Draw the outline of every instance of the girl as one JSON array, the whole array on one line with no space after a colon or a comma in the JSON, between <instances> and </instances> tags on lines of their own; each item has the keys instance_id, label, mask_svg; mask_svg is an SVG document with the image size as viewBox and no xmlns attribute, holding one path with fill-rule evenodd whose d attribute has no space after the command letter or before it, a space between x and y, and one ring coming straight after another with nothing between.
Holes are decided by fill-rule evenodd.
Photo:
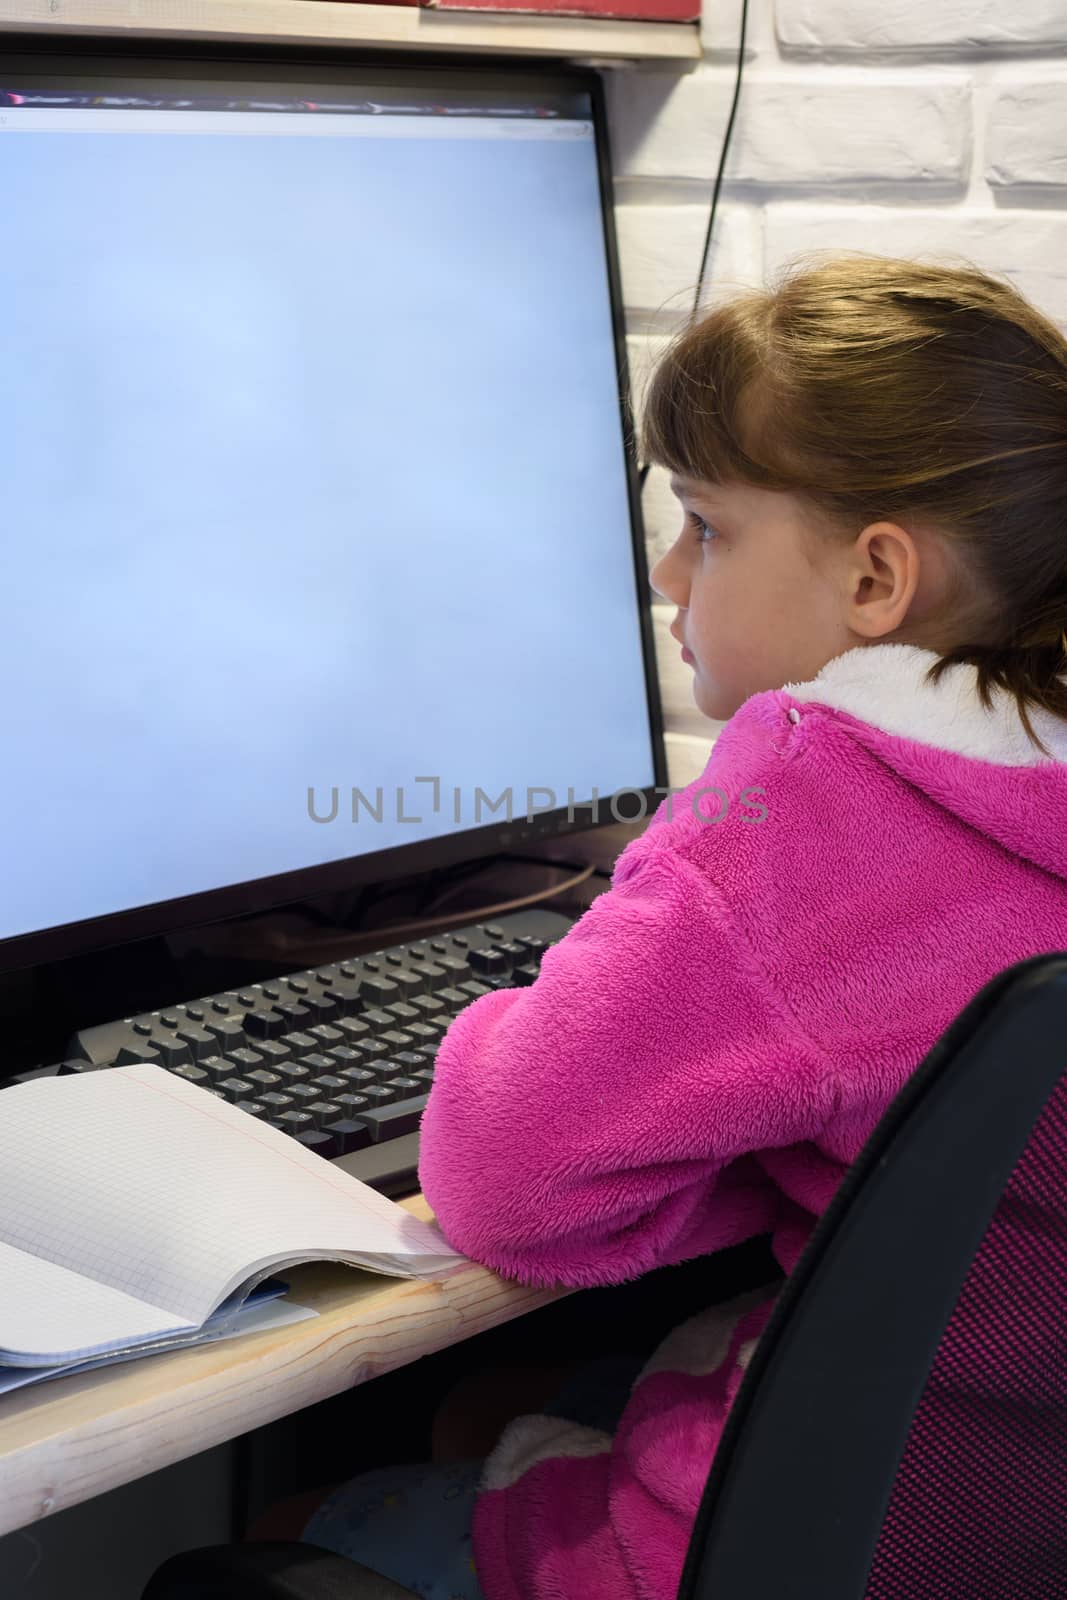
<instances>
[{"instance_id":1,"label":"girl","mask_svg":"<svg viewBox=\"0 0 1067 1600\"><path fill-rule=\"evenodd\" d=\"M793 265L772 288L745 292L675 340L651 382L644 428L645 457L669 467L684 516L676 542L652 570L652 586L678 610L671 630L693 669L695 701L710 718L728 719L699 781L665 802L618 860L612 885L546 955L533 987L493 992L465 1009L443 1040L422 1131L421 1185L450 1243L475 1259L529 1284L609 1285L767 1233L788 1273L849 1165L908 1076L968 1001L994 974L1034 953L1067 949L1067 389L1067 341L1010 286L974 269L855 255ZM667 1600L674 1592L715 1444L770 1305L766 1298L702 1313L672 1333L636 1378L619 1419L574 1421L567 1404L511 1420L486 1461L370 1474L336 1491L313 1515L302 1536L375 1566L435 1600Z\"/></svg>"}]
</instances>

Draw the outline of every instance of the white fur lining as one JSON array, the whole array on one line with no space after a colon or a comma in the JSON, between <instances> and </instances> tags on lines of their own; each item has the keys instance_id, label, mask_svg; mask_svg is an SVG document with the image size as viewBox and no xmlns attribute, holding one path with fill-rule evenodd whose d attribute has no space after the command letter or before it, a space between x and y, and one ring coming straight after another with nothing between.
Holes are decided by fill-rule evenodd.
<instances>
[{"instance_id":1,"label":"white fur lining","mask_svg":"<svg viewBox=\"0 0 1067 1600\"><path fill-rule=\"evenodd\" d=\"M938 684L927 683L924 676L937 657L933 652L908 644L890 643L853 648L828 662L811 682L783 686L795 700L815 702L838 709L886 732L942 750L999 765L1022 766L1045 764L1049 759L1029 740L1012 696L1002 689L992 689L993 707L986 711L977 693L977 670L972 665L956 664L946 669ZM1035 730L1057 762L1067 762L1067 722L1037 707L1029 712Z\"/></svg>"},{"instance_id":2,"label":"white fur lining","mask_svg":"<svg viewBox=\"0 0 1067 1600\"><path fill-rule=\"evenodd\" d=\"M508 1488L540 1461L562 1457L575 1458L595 1456L610 1451L612 1440L608 1433L558 1418L542 1415L525 1415L514 1419L507 1426L486 1460L479 1492Z\"/></svg>"},{"instance_id":3,"label":"white fur lining","mask_svg":"<svg viewBox=\"0 0 1067 1600\"><path fill-rule=\"evenodd\" d=\"M738 1321L753 1308L774 1298L774 1292L762 1287L726 1302L706 1308L673 1329L657 1348L639 1374L637 1382L657 1372L671 1372L693 1376L707 1375L719 1369L725 1360Z\"/></svg>"},{"instance_id":4,"label":"white fur lining","mask_svg":"<svg viewBox=\"0 0 1067 1600\"><path fill-rule=\"evenodd\" d=\"M746 1372L757 1347L759 1341L755 1339L746 1342L739 1347L737 1360L740 1365Z\"/></svg>"},{"instance_id":5,"label":"white fur lining","mask_svg":"<svg viewBox=\"0 0 1067 1600\"><path fill-rule=\"evenodd\" d=\"M560 1418L543 1415L523 1415L508 1424L486 1461L478 1492L508 1488L535 1465L547 1459L590 1457L610 1452L613 1438L608 1433ZM731 1301L708 1308L675 1328L660 1345L635 1379L635 1384L659 1370L696 1376L713 1372L724 1363L738 1321L751 1310L774 1299L780 1286L764 1286L735 1297ZM758 1341L750 1339L738 1351L738 1360L746 1367Z\"/></svg>"}]
</instances>

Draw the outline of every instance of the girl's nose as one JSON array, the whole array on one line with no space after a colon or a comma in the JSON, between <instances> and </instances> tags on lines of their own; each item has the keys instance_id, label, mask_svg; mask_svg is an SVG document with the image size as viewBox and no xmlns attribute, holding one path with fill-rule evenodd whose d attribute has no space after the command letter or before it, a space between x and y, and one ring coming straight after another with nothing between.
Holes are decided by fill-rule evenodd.
<instances>
[{"instance_id":1,"label":"girl's nose","mask_svg":"<svg viewBox=\"0 0 1067 1600\"><path fill-rule=\"evenodd\" d=\"M655 564L649 575L650 586L657 595L682 609L687 605L688 593L680 563L672 559L674 555L673 549L665 553Z\"/></svg>"}]
</instances>

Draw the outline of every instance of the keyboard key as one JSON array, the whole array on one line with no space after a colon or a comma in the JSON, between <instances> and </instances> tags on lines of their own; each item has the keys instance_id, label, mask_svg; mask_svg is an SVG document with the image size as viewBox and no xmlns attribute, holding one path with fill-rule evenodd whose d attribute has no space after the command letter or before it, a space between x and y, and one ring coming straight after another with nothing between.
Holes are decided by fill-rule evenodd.
<instances>
[{"instance_id":1,"label":"keyboard key","mask_svg":"<svg viewBox=\"0 0 1067 1600\"><path fill-rule=\"evenodd\" d=\"M301 1103L300 1109L311 1117L316 1128L322 1127L324 1123L333 1120L338 1114L338 1107L326 1099L320 1099Z\"/></svg>"},{"instance_id":2,"label":"keyboard key","mask_svg":"<svg viewBox=\"0 0 1067 1600\"><path fill-rule=\"evenodd\" d=\"M247 1080L232 1076L218 1081L217 1085L220 1091L227 1100L235 1104L254 1099L256 1094L256 1087Z\"/></svg>"},{"instance_id":3,"label":"keyboard key","mask_svg":"<svg viewBox=\"0 0 1067 1600\"><path fill-rule=\"evenodd\" d=\"M370 1130L362 1123L349 1118L339 1118L325 1124L320 1132L337 1140L339 1145L338 1153L346 1155L367 1147L372 1142Z\"/></svg>"},{"instance_id":4,"label":"keyboard key","mask_svg":"<svg viewBox=\"0 0 1067 1600\"><path fill-rule=\"evenodd\" d=\"M344 1042L345 1035L342 1031L330 1024L321 1024L306 1029L322 1046L331 1046Z\"/></svg>"},{"instance_id":5,"label":"keyboard key","mask_svg":"<svg viewBox=\"0 0 1067 1600\"><path fill-rule=\"evenodd\" d=\"M508 970L509 962L507 957L494 949L472 949L470 953L470 968L478 974L502 974Z\"/></svg>"},{"instance_id":6,"label":"keyboard key","mask_svg":"<svg viewBox=\"0 0 1067 1600\"><path fill-rule=\"evenodd\" d=\"M324 1128L294 1134L295 1141L314 1153L328 1160L345 1153L342 1142L331 1132Z\"/></svg>"},{"instance_id":7,"label":"keyboard key","mask_svg":"<svg viewBox=\"0 0 1067 1600\"><path fill-rule=\"evenodd\" d=\"M286 1025L287 1029L297 1029L305 1027L314 1020L308 1007L296 1001L283 1001L276 1002L274 1009L288 1020Z\"/></svg>"},{"instance_id":8,"label":"keyboard key","mask_svg":"<svg viewBox=\"0 0 1067 1600\"><path fill-rule=\"evenodd\" d=\"M439 963L447 973L451 975L450 981L465 981L470 975L470 968L469 963L454 956L442 957Z\"/></svg>"},{"instance_id":9,"label":"keyboard key","mask_svg":"<svg viewBox=\"0 0 1067 1600\"><path fill-rule=\"evenodd\" d=\"M364 1086L360 1091L360 1095L367 1101L370 1108L376 1108L392 1103L395 1098L393 1091L386 1084L376 1083L372 1085ZM339 1104L343 1103L344 1097L340 1098Z\"/></svg>"},{"instance_id":10,"label":"keyboard key","mask_svg":"<svg viewBox=\"0 0 1067 1600\"><path fill-rule=\"evenodd\" d=\"M361 987L360 982L338 978L331 987L330 992L338 1006L340 1015L353 1015L361 1009L363 1002L361 995Z\"/></svg>"},{"instance_id":11,"label":"keyboard key","mask_svg":"<svg viewBox=\"0 0 1067 1600\"><path fill-rule=\"evenodd\" d=\"M276 1090L280 1088L284 1081L278 1073L262 1069L253 1069L246 1074L247 1080L255 1086L257 1090Z\"/></svg>"},{"instance_id":12,"label":"keyboard key","mask_svg":"<svg viewBox=\"0 0 1067 1600\"><path fill-rule=\"evenodd\" d=\"M177 1029L180 1024L181 1018L177 1015L173 1013L163 1013L160 1017L160 1023L167 1028Z\"/></svg>"},{"instance_id":13,"label":"keyboard key","mask_svg":"<svg viewBox=\"0 0 1067 1600\"><path fill-rule=\"evenodd\" d=\"M232 1017L209 1019L204 1023L205 1031L211 1034L219 1051L225 1053L230 1050L242 1047L245 1043L245 1035L241 1023Z\"/></svg>"},{"instance_id":14,"label":"keyboard key","mask_svg":"<svg viewBox=\"0 0 1067 1600\"><path fill-rule=\"evenodd\" d=\"M398 985L390 979L376 975L372 975L364 978L361 987L361 994L374 1005L401 998L401 992Z\"/></svg>"},{"instance_id":15,"label":"keyboard key","mask_svg":"<svg viewBox=\"0 0 1067 1600\"><path fill-rule=\"evenodd\" d=\"M346 1086L346 1092L360 1092L362 1085L378 1082L378 1073L366 1067L353 1066L344 1068L342 1078Z\"/></svg>"},{"instance_id":16,"label":"keyboard key","mask_svg":"<svg viewBox=\"0 0 1067 1600\"><path fill-rule=\"evenodd\" d=\"M345 1079L332 1072L325 1072L316 1076L314 1082L323 1093L325 1097L331 1097L334 1091L344 1092L348 1086Z\"/></svg>"},{"instance_id":17,"label":"keyboard key","mask_svg":"<svg viewBox=\"0 0 1067 1600\"><path fill-rule=\"evenodd\" d=\"M423 981L414 970L407 968L399 968L392 971L390 975L405 999L409 999L422 991L424 985Z\"/></svg>"},{"instance_id":18,"label":"keyboard key","mask_svg":"<svg viewBox=\"0 0 1067 1600\"><path fill-rule=\"evenodd\" d=\"M285 1039L256 1039L255 1048L262 1056L266 1065L275 1068L281 1063L291 1059L292 1053Z\"/></svg>"},{"instance_id":19,"label":"keyboard key","mask_svg":"<svg viewBox=\"0 0 1067 1600\"><path fill-rule=\"evenodd\" d=\"M270 1090L257 1096L258 1101L263 1104L266 1116L273 1121L281 1112L291 1108L294 1103L288 1094Z\"/></svg>"},{"instance_id":20,"label":"keyboard key","mask_svg":"<svg viewBox=\"0 0 1067 1600\"><path fill-rule=\"evenodd\" d=\"M328 1053L332 1071L339 1071L342 1067L359 1065L363 1058L357 1050L348 1045L339 1045L331 1048Z\"/></svg>"},{"instance_id":21,"label":"keyboard key","mask_svg":"<svg viewBox=\"0 0 1067 1600\"><path fill-rule=\"evenodd\" d=\"M514 968L512 974L512 985L516 987L528 986L536 982L539 975L539 968L532 964L526 964Z\"/></svg>"},{"instance_id":22,"label":"keyboard key","mask_svg":"<svg viewBox=\"0 0 1067 1600\"><path fill-rule=\"evenodd\" d=\"M306 995L309 991L309 984L306 979L298 977L294 977L287 980L289 989L301 996Z\"/></svg>"},{"instance_id":23,"label":"keyboard key","mask_svg":"<svg viewBox=\"0 0 1067 1600\"><path fill-rule=\"evenodd\" d=\"M270 1009L253 1009L245 1016L245 1031L252 1038L275 1038L289 1030L286 1018L278 1011Z\"/></svg>"},{"instance_id":24,"label":"keyboard key","mask_svg":"<svg viewBox=\"0 0 1067 1600\"><path fill-rule=\"evenodd\" d=\"M334 1071L336 1065L331 1055L319 1050L301 1057L301 1063L307 1070L310 1077L317 1078L320 1074Z\"/></svg>"},{"instance_id":25,"label":"keyboard key","mask_svg":"<svg viewBox=\"0 0 1067 1600\"><path fill-rule=\"evenodd\" d=\"M446 1005L439 996L453 991L440 991L438 995L427 995L419 996L413 1003L413 1008L418 1008L417 1016L418 1012L422 1012L422 1019L443 1013L446 1009Z\"/></svg>"},{"instance_id":26,"label":"keyboard key","mask_svg":"<svg viewBox=\"0 0 1067 1600\"><path fill-rule=\"evenodd\" d=\"M135 1021L132 1025L135 1032L142 1035L148 1035L152 1033L153 1025L150 1021Z\"/></svg>"},{"instance_id":27,"label":"keyboard key","mask_svg":"<svg viewBox=\"0 0 1067 1600\"><path fill-rule=\"evenodd\" d=\"M185 1064L191 1064L192 1054L189 1046L173 1037L165 1036L152 1041L158 1051L164 1065L170 1068L175 1068Z\"/></svg>"},{"instance_id":28,"label":"keyboard key","mask_svg":"<svg viewBox=\"0 0 1067 1600\"><path fill-rule=\"evenodd\" d=\"M504 938L505 931L499 924L487 924L483 926L483 930L490 938L495 939Z\"/></svg>"},{"instance_id":29,"label":"keyboard key","mask_svg":"<svg viewBox=\"0 0 1067 1600\"><path fill-rule=\"evenodd\" d=\"M403 1023L410 1021L418 1020L420 1013L413 1005L407 1002L395 1002L390 1005L388 1010L393 1021ZM426 1000L432 997L421 997Z\"/></svg>"},{"instance_id":30,"label":"keyboard key","mask_svg":"<svg viewBox=\"0 0 1067 1600\"><path fill-rule=\"evenodd\" d=\"M359 1120L369 1128L373 1139L377 1142L417 1131L428 1097L424 1094L415 1098L365 1111L360 1114Z\"/></svg>"},{"instance_id":31,"label":"keyboard key","mask_svg":"<svg viewBox=\"0 0 1067 1600\"><path fill-rule=\"evenodd\" d=\"M306 1111L290 1109L282 1112L275 1120L275 1126L279 1127L281 1131L291 1134L298 1134L313 1131L315 1126L312 1118Z\"/></svg>"},{"instance_id":32,"label":"keyboard key","mask_svg":"<svg viewBox=\"0 0 1067 1600\"><path fill-rule=\"evenodd\" d=\"M338 1115L351 1119L356 1117L358 1113L372 1107L374 1102L363 1093L347 1093L337 1097Z\"/></svg>"},{"instance_id":33,"label":"keyboard key","mask_svg":"<svg viewBox=\"0 0 1067 1600\"><path fill-rule=\"evenodd\" d=\"M296 1083L286 1084L286 1090L294 1106L304 1109L308 1104L320 1099L319 1092L315 1086L313 1080L309 1080Z\"/></svg>"},{"instance_id":34,"label":"keyboard key","mask_svg":"<svg viewBox=\"0 0 1067 1600\"><path fill-rule=\"evenodd\" d=\"M468 999L478 998L485 994L491 992L488 986L476 981L470 981L458 986L468 997Z\"/></svg>"},{"instance_id":35,"label":"keyboard key","mask_svg":"<svg viewBox=\"0 0 1067 1600\"><path fill-rule=\"evenodd\" d=\"M411 1037L412 1043L418 1050L425 1050L430 1044L435 1044L440 1035L439 1030L429 1022L421 1022L409 1025L406 1031Z\"/></svg>"},{"instance_id":36,"label":"keyboard key","mask_svg":"<svg viewBox=\"0 0 1067 1600\"><path fill-rule=\"evenodd\" d=\"M364 1059L372 1060L389 1055L389 1047L378 1039L368 1039L359 1042L355 1047Z\"/></svg>"},{"instance_id":37,"label":"keyboard key","mask_svg":"<svg viewBox=\"0 0 1067 1600\"><path fill-rule=\"evenodd\" d=\"M226 1059L234 1065L242 1069L253 1069L261 1066L264 1058L257 1052L249 1048L240 1048L227 1052Z\"/></svg>"},{"instance_id":38,"label":"keyboard key","mask_svg":"<svg viewBox=\"0 0 1067 1600\"><path fill-rule=\"evenodd\" d=\"M392 1058L405 1073L411 1073L430 1064L430 1058L424 1052L402 1051Z\"/></svg>"},{"instance_id":39,"label":"keyboard key","mask_svg":"<svg viewBox=\"0 0 1067 1600\"><path fill-rule=\"evenodd\" d=\"M292 1053L296 1056L303 1056L308 1053L317 1051L321 1043L309 1033L298 1030L285 1035L285 1041L289 1046Z\"/></svg>"},{"instance_id":40,"label":"keyboard key","mask_svg":"<svg viewBox=\"0 0 1067 1600\"><path fill-rule=\"evenodd\" d=\"M363 1012L363 1019L372 1030L379 1031L391 1027L395 1021L390 1011L382 1009L371 1009Z\"/></svg>"},{"instance_id":41,"label":"keyboard key","mask_svg":"<svg viewBox=\"0 0 1067 1600\"><path fill-rule=\"evenodd\" d=\"M337 1025L348 1043L368 1037L371 1031L369 1026L365 1020L349 1017L338 1020Z\"/></svg>"},{"instance_id":42,"label":"keyboard key","mask_svg":"<svg viewBox=\"0 0 1067 1600\"><path fill-rule=\"evenodd\" d=\"M517 942L504 942L496 945L497 952L504 955L511 964L525 962L527 954L525 947Z\"/></svg>"},{"instance_id":43,"label":"keyboard key","mask_svg":"<svg viewBox=\"0 0 1067 1600\"><path fill-rule=\"evenodd\" d=\"M422 1092L423 1086L413 1078L403 1075L399 1075L385 1080L385 1086L393 1089L397 1099L405 1099Z\"/></svg>"},{"instance_id":44,"label":"keyboard key","mask_svg":"<svg viewBox=\"0 0 1067 1600\"><path fill-rule=\"evenodd\" d=\"M239 1103L241 1110L258 1119L266 1118L268 1114L268 1109L262 1101L258 1100L244 1100Z\"/></svg>"},{"instance_id":45,"label":"keyboard key","mask_svg":"<svg viewBox=\"0 0 1067 1600\"><path fill-rule=\"evenodd\" d=\"M290 1059L274 1063L270 1069L276 1072L284 1084L290 1084L308 1080L313 1075L308 1065L308 1057L301 1060Z\"/></svg>"},{"instance_id":46,"label":"keyboard key","mask_svg":"<svg viewBox=\"0 0 1067 1600\"><path fill-rule=\"evenodd\" d=\"M411 969L421 980L425 989L432 990L447 986L450 981L451 976L444 966L431 962L412 964Z\"/></svg>"},{"instance_id":47,"label":"keyboard key","mask_svg":"<svg viewBox=\"0 0 1067 1600\"><path fill-rule=\"evenodd\" d=\"M151 1045L134 1042L121 1047L113 1063L118 1066L129 1064L160 1064L163 1059L160 1049L155 1048Z\"/></svg>"},{"instance_id":48,"label":"keyboard key","mask_svg":"<svg viewBox=\"0 0 1067 1600\"><path fill-rule=\"evenodd\" d=\"M220 1080L234 1075L233 1066L222 1056L218 1054L202 1058L197 1064L207 1073L217 1085Z\"/></svg>"},{"instance_id":49,"label":"keyboard key","mask_svg":"<svg viewBox=\"0 0 1067 1600\"><path fill-rule=\"evenodd\" d=\"M378 1037L380 1041L386 1045L390 1050L408 1048L413 1042L412 1035L408 1032L404 1032L394 1029L383 1031ZM424 1026L428 1024L418 1024L415 1026Z\"/></svg>"},{"instance_id":50,"label":"keyboard key","mask_svg":"<svg viewBox=\"0 0 1067 1600\"><path fill-rule=\"evenodd\" d=\"M312 1014L318 1023L328 1023L341 1016L341 1008L339 1003L330 993L309 993L302 1002Z\"/></svg>"},{"instance_id":51,"label":"keyboard key","mask_svg":"<svg viewBox=\"0 0 1067 1600\"><path fill-rule=\"evenodd\" d=\"M184 1078L188 1082L204 1087L211 1087L211 1080L208 1074L198 1067L191 1065L179 1065L173 1069L174 1075Z\"/></svg>"}]
</instances>

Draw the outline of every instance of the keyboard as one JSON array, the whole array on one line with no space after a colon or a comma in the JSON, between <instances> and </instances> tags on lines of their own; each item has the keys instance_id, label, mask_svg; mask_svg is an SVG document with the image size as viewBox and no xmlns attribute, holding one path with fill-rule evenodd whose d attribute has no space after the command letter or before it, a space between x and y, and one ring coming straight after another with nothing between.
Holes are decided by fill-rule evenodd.
<instances>
[{"instance_id":1,"label":"keyboard","mask_svg":"<svg viewBox=\"0 0 1067 1600\"><path fill-rule=\"evenodd\" d=\"M75 1036L59 1074L104 1070L126 1064L153 1063L202 1087L279 1130L392 1198L417 1191L418 1128L432 1082L438 1043L456 1015L475 999L495 989L530 985L536 980L544 950L567 932L573 920L558 912L531 908L444 933L84 1030Z\"/></svg>"}]
</instances>

